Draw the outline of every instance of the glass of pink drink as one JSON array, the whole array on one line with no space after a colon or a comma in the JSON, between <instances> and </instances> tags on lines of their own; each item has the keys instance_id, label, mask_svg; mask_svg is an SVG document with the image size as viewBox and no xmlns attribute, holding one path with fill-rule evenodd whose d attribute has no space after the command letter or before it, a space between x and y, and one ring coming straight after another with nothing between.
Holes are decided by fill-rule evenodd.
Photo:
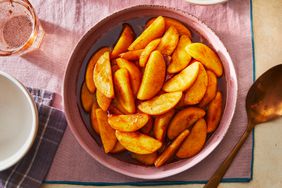
<instances>
[{"instance_id":1,"label":"glass of pink drink","mask_svg":"<svg viewBox=\"0 0 282 188\"><path fill-rule=\"evenodd\" d=\"M39 48L41 42L44 35L44 32L41 26L38 18L35 13L34 9L30 3L26 0L0 0L0 56L7 56L16 54L17 55L21 55L35 49Z\"/></svg>"}]
</instances>

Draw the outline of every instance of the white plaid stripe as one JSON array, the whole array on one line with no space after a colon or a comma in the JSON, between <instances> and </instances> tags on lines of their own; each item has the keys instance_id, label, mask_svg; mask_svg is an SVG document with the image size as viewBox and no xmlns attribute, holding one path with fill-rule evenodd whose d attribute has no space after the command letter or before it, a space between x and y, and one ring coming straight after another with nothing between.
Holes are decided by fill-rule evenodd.
<instances>
[{"instance_id":1,"label":"white plaid stripe","mask_svg":"<svg viewBox=\"0 0 282 188\"><path fill-rule=\"evenodd\" d=\"M44 123L44 127L39 138L40 139L36 147L36 150L33 157L31 162L28 168L24 174L24 176L22 176L22 178L17 187L17 188L21 188L20 187L22 183L25 179L31 168L36 157L41 143L43 138L43 136L45 133L49 120L50 116L52 112L52 107L51 110L49 112L47 120L45 124Z\"/></svg>"},{"instance_id":2,"label":"white plaid stripe","mask_svg":"<svg viewBox=\"0 0 282 188\"><path fill-rule=\"evenodd\" d=\"M10 180L10 179L15 172L17 168L20 163L17 163L13 168L7 179L5 183L4 188L6 188Z\"/></svg>"}]
</instances>

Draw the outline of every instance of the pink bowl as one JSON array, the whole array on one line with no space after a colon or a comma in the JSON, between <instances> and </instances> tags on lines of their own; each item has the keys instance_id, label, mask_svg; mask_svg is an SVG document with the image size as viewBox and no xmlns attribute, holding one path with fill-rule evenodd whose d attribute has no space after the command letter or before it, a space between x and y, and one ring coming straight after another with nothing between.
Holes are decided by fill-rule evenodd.
<instances>
[{"instance_id":1,"label":"pink bowl","mask_svg":"<svg viewBox=\"0 0 282 188\"><path fill-rule=\"evenodd\" d=\"M236 104L238 85L235 70L231 59L224 45L211 29L195 17L185 12L171 8L160 6L155 6L146 5L142 6L137 6L122 10L107 17L101 21L88 31L81 39L74 50L71 57L65 74L63 95L64 103L64 108L69 126L73 134L82 147L94 158L103 165L115 171L133 177L145 179L158 179L174 175L190 168L200 162L212 152L220 143L227 132L233 116ZM117 38L120 31L122 23L128 22L134 26L138 25L142 26L150 17L154 17L160 15L174 18L186 24L192 31L197 41L200 38L217 52L224 66L224 75L220 80L220 89L223 93L224 99L224 112L219 126L208 140L203 150L198 154L192 158L180 160L163 166L159 168L151 167L147 167L135 164L128 160L128 156L121 155L119 156L105 154L99 141L90 126L89 117L81 109L80 98L80 89L85 71L86 64L93 53L101 46L109 46L113 44ZM134 27L137 33L141 31L141 27Z\"/></svg>"}]
</instances>

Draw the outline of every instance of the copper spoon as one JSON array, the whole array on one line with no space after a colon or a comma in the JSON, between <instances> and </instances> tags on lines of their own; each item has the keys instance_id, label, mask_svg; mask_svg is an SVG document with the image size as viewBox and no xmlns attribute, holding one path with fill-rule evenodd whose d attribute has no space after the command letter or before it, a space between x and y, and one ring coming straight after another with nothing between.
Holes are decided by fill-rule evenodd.
<instances>
[{"instance_id":1,"label":"copper spoon","mask_svg":"<svg viewBox=\"0 0 282 188\"><path fill-rule=\"evenodd\" d=\"M216 188L220 182L233 160L255 126L255 125L273 120L281 116L282 116L282 63L272 68L267 71L256 80L249 90L246 99L246 109L248 117L248 123L247 127L245 131L235 146L223 162L215 172L204 187L205 188Z\"/></svg>"}]
</instances>

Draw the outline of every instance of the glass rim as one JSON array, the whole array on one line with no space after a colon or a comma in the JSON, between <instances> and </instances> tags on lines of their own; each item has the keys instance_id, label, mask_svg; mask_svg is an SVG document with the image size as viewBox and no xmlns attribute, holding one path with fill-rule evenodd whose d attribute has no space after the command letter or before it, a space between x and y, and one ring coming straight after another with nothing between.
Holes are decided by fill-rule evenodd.
<instances>
[{"instance_id":1,"label":"glass rim","mask_svg":"<svg viewBox=\"0 0 282 188\"><path fill-rule=\"evenodd\" d=\"M0 56L9 56L17 53L29 48L34 42L36 38L37 37L33 37L38 33L39 26L39 22L34 9L30 2L27 0L0 0L0 3L8 2L17 3L26 8L31 15L31 20L33 23L32 31L27 41L22 45L16 48L14 48L10 50L6 50L0 49Z\"/></svg>"}]
</instances>

